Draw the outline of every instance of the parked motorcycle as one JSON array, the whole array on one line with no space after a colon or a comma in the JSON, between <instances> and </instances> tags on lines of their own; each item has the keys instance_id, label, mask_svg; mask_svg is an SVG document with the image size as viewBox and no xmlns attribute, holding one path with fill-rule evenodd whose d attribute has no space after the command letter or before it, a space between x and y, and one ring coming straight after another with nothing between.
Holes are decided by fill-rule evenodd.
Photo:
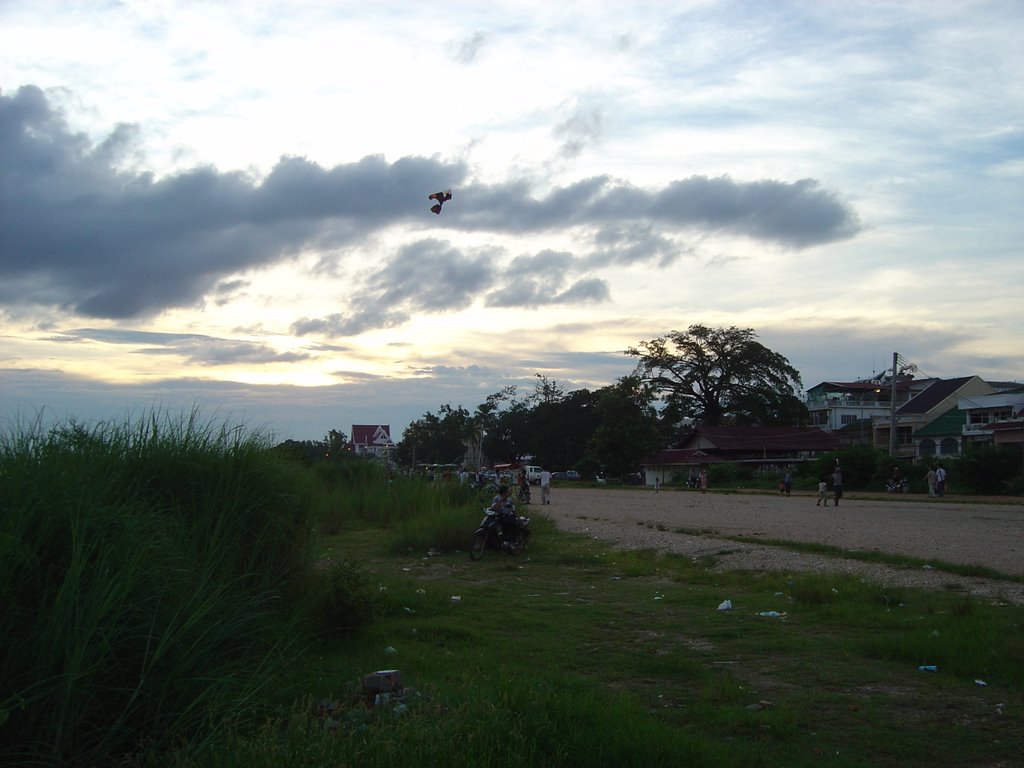
<instances>
[{"instance_id":1,"label":"parked motorcycle","mask_svg":"<svg viewBox=\"0 0 1024 768\"><path fill-rule=\"evenodd\" d=\"M905 478L897 481L889 480L886 484L886 488L889 493L909 493L909 483Z\"/></svg>"},{"instance_id":2,"label":"parked motorcycle","mask_svg":"<svg viewBox=\"0 0 1024 768\"><path fill-rule=\"evenodd\" d=\"M479 560L487 549L506 552L515 556L525 551L530 533L529 526L530 521L528 517L512 514L500 514L486 507L484 517L472 538L469 552L472 560Z\"/></svg>"}]
</instances>

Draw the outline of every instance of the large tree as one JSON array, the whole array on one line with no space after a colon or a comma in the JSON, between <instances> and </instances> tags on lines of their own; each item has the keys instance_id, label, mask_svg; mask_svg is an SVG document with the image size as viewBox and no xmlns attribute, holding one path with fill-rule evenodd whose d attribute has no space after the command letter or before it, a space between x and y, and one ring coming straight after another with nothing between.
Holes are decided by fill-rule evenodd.
<instances>
[{"instance_id":1,"label":"large tree","mask_svg":"<svg viewBox=\"0 0 1024 768\"><path fill-rule=\"evenodd\" d=\"M651 389L649 385L636 376L621 377L617 383L597 391L597 414L599 422L587 445L585 458L590 465L612 476L627 482L629 475L639 470L642 460L661 445Z\"/></svg>"},{"instance_id":2,"label":"large tree","mask_svg":"<svg viewBox=\"0 0 1024 768\"><path fill-rule=\"evenodd\" d=\"M682 419L706 425L797 425L806 419L806 409L800 398L802 384L799 373L784 356L762 345L753 329L727 328L710 328L703 325L692 325L684 332L676 331L629 348L626 353L638 359L636 374L652 385L672 412Z\"/></svg>"},{"instance_id":3,"label":"large tree","mask_svg":"<svg viewBox=\"0 0 1024 768\"><path fill-rule=\"evenodd\" d=\"M586 389L580 389L562 395L557 399L544 399L537 403L529 415L529 448L537 463L550 470L576 469L595 430L602 420L598 410L598 395Z\"/></svg>"},{"instance_id":4,"label":"large tree","mask_svg":"<svg viewBox=\"0 0 1024 768\"><path fill-rule=\"evenodd\" d=\"M448 404L441 407L437 414L425 413L421 418L410 423L404 432L402 440L397 444L396 459L399 463L411 466L422 464L458 464L462 462L467 449L465 441L469 431L470 415L461 405L455 408Z\"/></svg>"}]
</instances>

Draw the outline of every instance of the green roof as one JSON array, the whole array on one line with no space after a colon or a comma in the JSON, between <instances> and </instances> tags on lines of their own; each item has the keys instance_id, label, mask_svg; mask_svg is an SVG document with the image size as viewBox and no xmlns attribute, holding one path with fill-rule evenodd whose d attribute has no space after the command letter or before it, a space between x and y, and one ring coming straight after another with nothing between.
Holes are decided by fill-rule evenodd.
<instances>
[{"instance_id":1,"label":"green roof","mask_svg":"<svg viewBox=\"0 0 1024 768\"><path fill-rule=\"evenodd\" d=\"M952 408L923 427L915 431L915 437L937 437L957 434L961 433L963 425L966 424L967 412L956 408Z\"/></svg>"}]
</instances>

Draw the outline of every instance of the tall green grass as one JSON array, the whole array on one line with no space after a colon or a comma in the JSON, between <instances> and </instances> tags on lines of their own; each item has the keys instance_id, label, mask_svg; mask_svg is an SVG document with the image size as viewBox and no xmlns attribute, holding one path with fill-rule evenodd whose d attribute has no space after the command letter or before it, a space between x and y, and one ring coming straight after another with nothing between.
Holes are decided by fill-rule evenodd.
<instances>
[{"instance_id":1,"label":"tall green grass","mask_svg":"<svg viewBox=\"0 0 1024 768\"><path fill-rule=\"evenodd\" d=\"M264 438L202 421L197 412L178 418L152 413L134 423L104 423L90 429L74 423L47 430L39 424L22 425L0 440L0 620L0 758L35 765L97 764L165 740L194 738L227 723L251 717L267 702L268 665L290 656L292 612L282 603L297 590L308 559L309 534L304 499L291 492L290 468L269 456Z\"/></svg>"},{"instance_id":2,"label":"tall green grass","mask_svg":"<svg viewBox=\"0 0 1024 768\"><path fill-rule=\"evenodd\" d=\"M141 752L158 754L169 745L217 743L222 729L240 729L298 695L282 682L282 673L312 642L344 636L373 620L381 607L376 587L350 552L325 560L313 545L315 536L367 527L393 530L393 549L445 546L467 540L476 517L459 518L464 510L479 508L479 500L463 487L434 487L414 479L390 477L379 465L350 457L306 467L274 450L265 436L208 420L197 411L176 416L152 411L135 420L86 426L72 422L45 429L40 422L20 424L0 438L0 705L0 762L40 765L109 765ZM448 532L438 537L437 520L449 519Z\"/></svg>"}]
</instances>

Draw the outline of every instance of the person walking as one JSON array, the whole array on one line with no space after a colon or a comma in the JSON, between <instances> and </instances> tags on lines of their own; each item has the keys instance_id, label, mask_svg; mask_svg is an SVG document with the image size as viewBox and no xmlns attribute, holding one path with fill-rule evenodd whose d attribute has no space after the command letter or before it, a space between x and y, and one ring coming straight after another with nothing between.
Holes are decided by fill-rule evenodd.
<instances>
[{"instance_id":1,"label":"person walking","mask_svg":"<svg viewBox=\"0 0 1024 768\"><path fill-rule=\"evenodd\" d=\"M837 460L832 477L832 481L834 496L834 503L837 507L843 494L843 481L841 468Z\"/></svg>"},{"instance_id":2,"label":"person walking","mask_svg":"<svg viewBox=\"0 0 1024 768\"><path fill-rule=\"evenodd\" d=\"M929 467L928 471L924 477L927 484L929 497L937 497L937 474L934 467Z\"/></svg>"},{"instance_id":3,"label":"person walking","mask_svg":"<svg viewBox=\"0 0 1024 768\"><path fill-rule=\"evenodd\" d=\"M541 495L541 505L550 505L551 486L552 474L547 470L545 469L540 472L539 480Z\"/></svg>"},{"instance_id":4,"label":"person walking","mask_svg":"<svg viewBox=\"0 0 1024 768\"><path fill-rule=\"evenodd\" d=\"M946 486L947 472L941 465L936 468L936 490L938 497L943 497Z\"/></svg>"},{"instance_id":5,"label":"person walking","mask_svg":"<svg viewBox=\"0 0 1024 768\"><path fill-rule=\"evenodd\" d=\"M823 477L818 485L818 498L816 502L816 506L828 506L827 486L827 482Z\"/></svg>"}]
</instances>

